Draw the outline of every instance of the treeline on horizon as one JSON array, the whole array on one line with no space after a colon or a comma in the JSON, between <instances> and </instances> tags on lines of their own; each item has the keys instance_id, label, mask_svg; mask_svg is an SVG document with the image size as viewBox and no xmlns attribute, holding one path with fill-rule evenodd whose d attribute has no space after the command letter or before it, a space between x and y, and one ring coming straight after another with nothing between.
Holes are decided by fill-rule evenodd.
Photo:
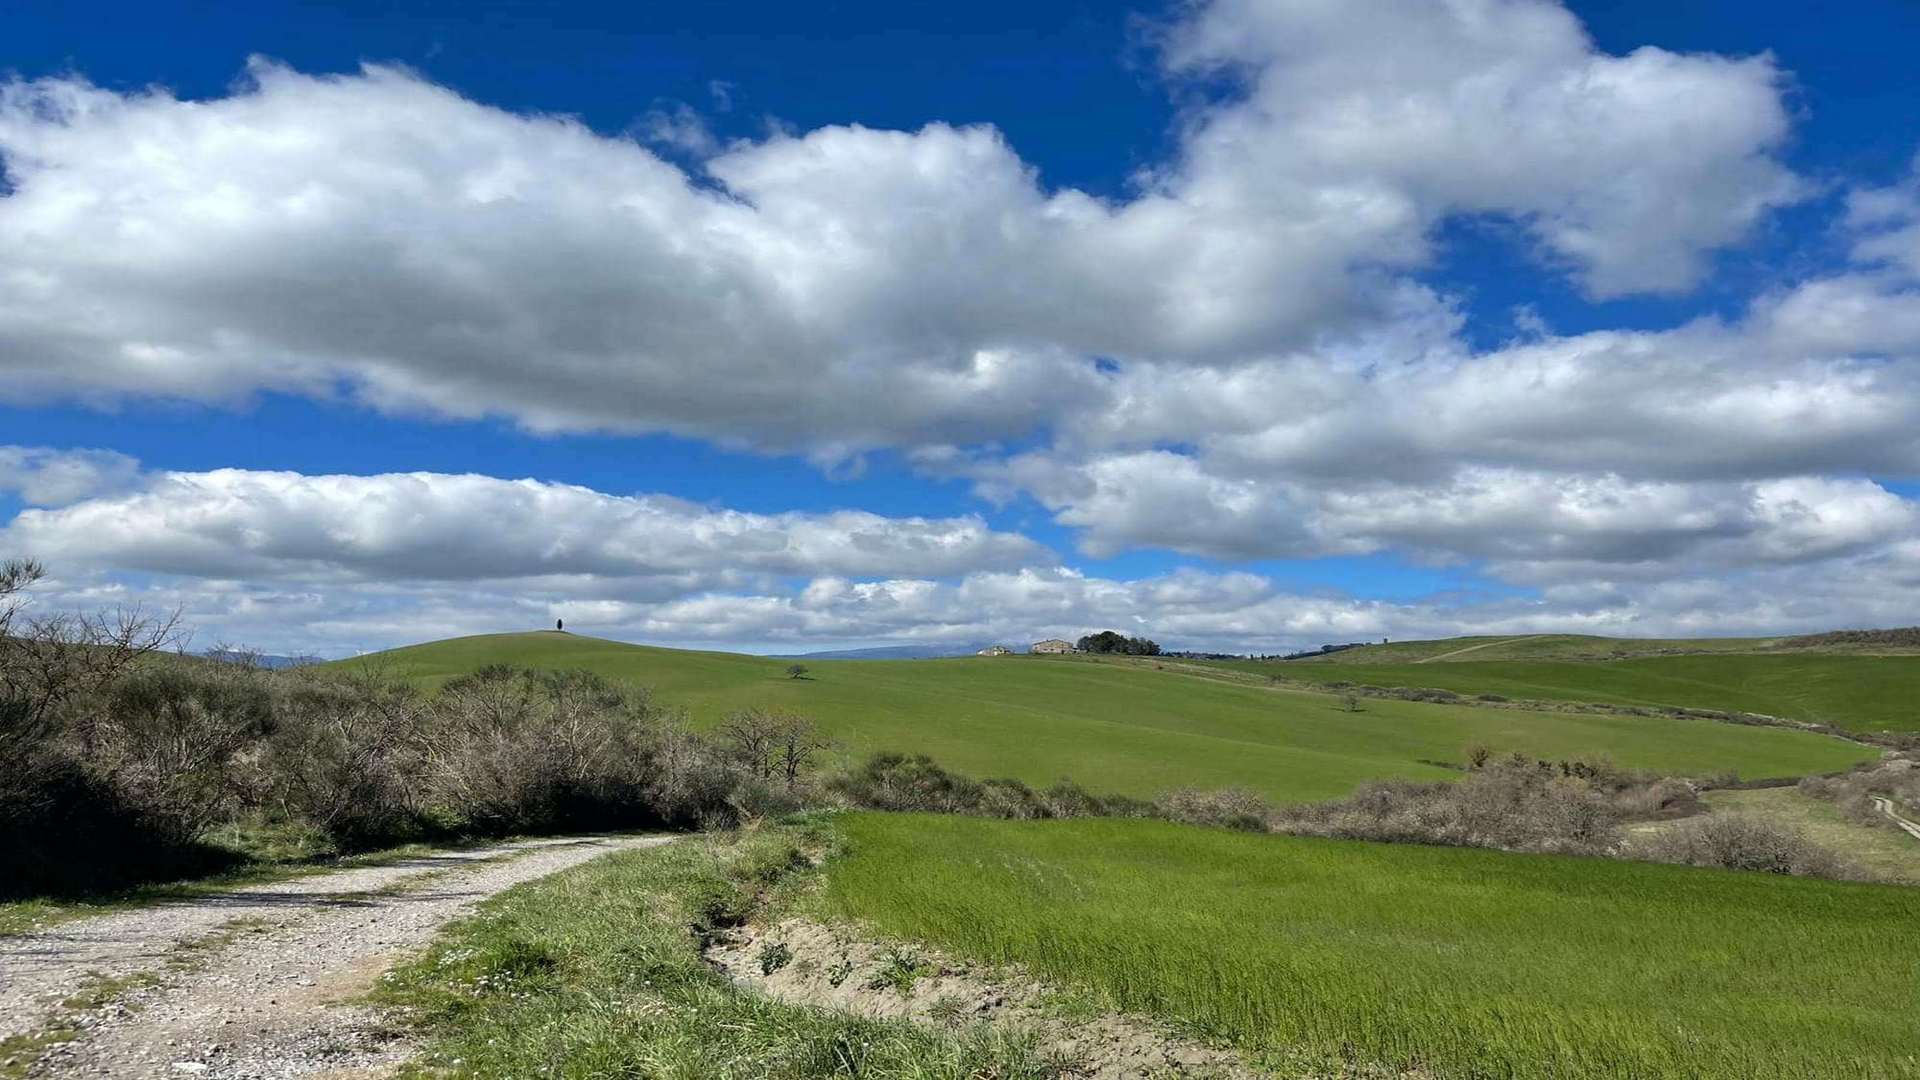
<instances>
[{"instance_id":1,"label":"treeline on horizon","mask_svg":"<svg viewBox=\"0 0 1920 1080\"><path fill-rule=\"evenodd\" d=\"M1144 637L1128 637L1110 629L1078 638L1075 648L1080 652L1098 654L1156 656L1161 654L1161 647L1154 641Z\"/></svg>"}]
</instances>

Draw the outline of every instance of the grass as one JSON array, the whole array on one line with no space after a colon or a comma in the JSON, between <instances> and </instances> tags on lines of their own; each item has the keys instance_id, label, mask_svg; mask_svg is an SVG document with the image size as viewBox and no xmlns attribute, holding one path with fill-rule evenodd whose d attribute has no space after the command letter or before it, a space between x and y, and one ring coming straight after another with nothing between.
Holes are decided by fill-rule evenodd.
<instances>
[{"instance_id":1,"label":"grass","mask_svg":"<svg viewBox=\"0 0 1920 1080\"><path fill-rule=\"evenodd\" d=\"M1168 667L1063 657L966 658L928 661L812 661L809 679L787 679L786 661L740 655L650 648L545 631L453 639L381 653L373 661L431 687L488 663L584 668L653 688L662 702L686 708L697 725L714 723L730 710L751 705L786 708L811 716L840 744L841 757L853 761L879 749L928 753L950 768L981 776L1011 776L1040 786L1068 776L1095 791L1150 796L1175 787L1245 787L1282 802L1341 797L1366 780L1392 776L1433 780L1458 775L1429 762L1460 761L1464 747L1475 743L1552 759L1609 755L1622 765L1678 774L1715 774L1729 769L1751 779L1841 770L1876 755L1867 748L1807 733L1674 719L1544 713L1373 700L1359 713L1343 712L1336 698L1193 677Z\"/></svg>"},{"instance_id":2,"label":"grass","mask_svg":"<svg viewBox=\"0 0 1920 1080\"><path fill-rule=\"evenodd\" d=\"M1097 993L1108 1007L1157 1014L1228 1039L1293 1071L1358 1065L1421 1066L1442 1077L1920 1076L1914 1036L1920 969L1905 942L1920 916L1920 890L1602 860L1258 835L1135 820L1014 821L863 813L842 819L848 854L831 865L822 906L831 914L993 963L1020 963L1041 977Z\"/></svg>"},{"instance_id":3,"label":"grass","mask_svg":"<svg viewBox=\"0 0 1920 1080\"><path fill-rule=\"evenodd\" d=\"M1018 1079L1053 1075L1024 1038L985 1030L940 1031L786 1005L735 990L701 959L702 934L751 910L764 892L804 863L795 831L781 829L732 838L682 840L662 847L607 856L546 879L516 887L484 903L476 916L448 928L425 956L391 974L376 998L411 1014L429 1043L417 1073L425 1076L727 1078L902 1077L923 1080Z\"/></svg>"},{"instance_id":4,"label":"grass","mask_svg":"<svg viewBox=\"0 0 1920 1080\"><path fill-rule=\"evenodd\" d=\"M1672 655L1601 661L1491 657L1487 650L1440 662L1361 663L1360 659L1281 663L1214 660L1214 666L1317 683L1344 682L1390 687L1433 687L1468 695L1492 693L1512 698L1648 706L1670 706L1760 713L1861 731L1920 731L1920 658L1820 653Z\"/></svg>"}]
</instances>

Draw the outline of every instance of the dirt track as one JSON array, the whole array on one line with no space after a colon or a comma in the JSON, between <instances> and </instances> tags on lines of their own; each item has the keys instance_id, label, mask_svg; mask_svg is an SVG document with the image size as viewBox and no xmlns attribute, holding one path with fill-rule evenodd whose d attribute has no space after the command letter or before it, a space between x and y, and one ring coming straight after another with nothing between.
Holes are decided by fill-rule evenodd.
<instances>
[{"instance_id":1,"label":"dirt track","mask_svg":"<svg viewBox=\"0 0 1920 1080\"><path fill-rule=\"evenodd\" d=\"M410 1047L371 1008L341 1004L365 992L391 964L425 945L440 927L489 895L616 850L665 843L670 837L583 838L543 840L435 855L156 905L60 925L40 933L0 939L0 1038L72 1028L74 1038L47 1047L28 1075L112 1078L187 1076L246 1078L382 1076L407 1056ZM64 1004L90 992L110 1000L77 1008Z\"/></svg>"},{"instance_id":2,"label":"dirt track","mask_svg":"<svg viewBox=\"0 0 1920 1080\"><path fill-rule=\"evenodd\" d=\"M1882 813L1893 821L1895 825L1915 838L1920 840L1920 825L1904 817L1896 810L1892 801L1884 796L1872 795L1871 798L1874 804Z\"/></svg>"}]
</instances>

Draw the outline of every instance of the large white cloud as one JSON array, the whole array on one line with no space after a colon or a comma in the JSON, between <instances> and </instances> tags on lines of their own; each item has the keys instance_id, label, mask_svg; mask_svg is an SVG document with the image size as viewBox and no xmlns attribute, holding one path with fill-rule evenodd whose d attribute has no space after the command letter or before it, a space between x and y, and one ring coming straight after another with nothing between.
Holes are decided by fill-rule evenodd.
<instances>
[{"instance_id":1,"label":"large white cloud","mask_svg":"<svg viewBox=\"0 0 1920 1080\"><path fill-rule=\"evenodd\" d=\"M1542 0L1393 0L1360 4L1309 1L1215 0L1170 33L1174 70L1208 72L1222 68L1245 74L1245 98L1195 115L1180 173L1196 200L1233 208L1248 221L1299 219L1313 205L1327 222L1375 222L1378 259L1416 261L1433 220L1450 212L1511 216L1597 295L1685 289L1703 275L1707 253L1741 238L1767 210L1800 197L1803 186L1771 157L1790 126L1779 96L1781 75L1767 56L1738 59L1680 55L1650 46L1621 57L1598 52L1572 13Z\"/></svg>"},{"instance_id":2,"label":"large white cloud","mask_svg":"<svg viewBox=\"0 0 1920 1080\"><path fill-rule=\"evenodd\" d=\"M21 513L0 534L0 546L55 561L87 567L249 580L503 581L511 579L577 579L572 591L633 587L636 580L682 592L690 587L773 575L946 576L1055 561L1050 551L1025 537L989 529L979 518L890 518L863 512L752 514L657 495L615 496L568 484L430 473L335 477L225 469L155 474L131 491Z\"/></svg>"},{"instance_id":3,"label":"large white cloud","mask_svg":"<svg viewBox=\"0 0 1920 1080\"><path fill-rule=\"evenodd\" d=\"M1772 63L1643 50L1625 58L1598 53L1566 12L1540 1L1350 4L1204 4L1168 40L1170 77L1225 63L1244 76L1245 97L1191 113L1176 160L1143 174L1135 197L1110 203L1073 190L1050 191L992 128L933 124L913 133L837 127L729 146L692 177L628 139L603 137L561 117L516 115L476 103L393 68L319 79L259 61L230 96L190 102L157 90L123 95L65 77L0 88L0 151L13 192L0 200L0 353L6 398L156 396L224 400L262 389L353 396L386 408L509 417L538 429L660 430L831 455L871 445L977 441L1026 434L1111 395L1086 358L1107 355L1172 363L1233 362L1362 331L1379 320L1444 314L1441 299L1391 272L1424 263L1431 229L1453 214L1511 215L1598 292L1674 288L1797 186L1772 155L1786 128Z\"/></svg>"}]
</instances>

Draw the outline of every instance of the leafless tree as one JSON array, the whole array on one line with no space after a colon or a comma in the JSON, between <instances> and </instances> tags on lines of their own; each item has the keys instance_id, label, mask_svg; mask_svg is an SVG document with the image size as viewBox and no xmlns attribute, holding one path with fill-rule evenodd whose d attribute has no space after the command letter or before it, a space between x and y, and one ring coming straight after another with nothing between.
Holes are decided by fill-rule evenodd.
<instances>
[{"instance_id":1,"label":"leafless tree","mask_svg":"<svg viewBox=\"0 0 1920 1080\"><path fill-rule=\"evenodd\" d=\"M0 565L0 759L15 760L51 736L57 724L57 711L77 696L107 683L146 655L180 644L179 612L158 614L137 606L99 613L67 613L21 618L18 602L11 598L45 574L37 563L15 560Z\"/></svg>"},{"instance_id":2,"label":"leafless tree","mask_svg":"<svg viewBox=\"0 0 1920 1080\"><path fill-rule=\"evenodd\" d=\"M796 788L818 756L832 746L809 718L786 712L749 707L729 715L719 729L719 735L733 757L753 778L768 782L782 781L789 790Z\"/></svg>"},{"instance_id":3,"label":"leafless tree","mask_svg":"<svg viewBox=\"0 0 1920 1080\"><path fill-rule=\"evenodd\" d=\"M787 719L784 713L758 708L745 708L730 714L719 727L718 734L730 753L754 778L765 781L772 779L776 770L776 754Z\"/></svg>"},{"instance_id":4,"label":"leafless tree","mask_svg":"<svg viewBox=\"0 0 1920 1080\"><path fill-rule=\"evenodd\" d=\"M804 773L810 769L817 755L833 746L810 719L799 716L788 716L779 731L776 746L776 764L788 790L795 789Z\"/></svg>"}]
</instances>

